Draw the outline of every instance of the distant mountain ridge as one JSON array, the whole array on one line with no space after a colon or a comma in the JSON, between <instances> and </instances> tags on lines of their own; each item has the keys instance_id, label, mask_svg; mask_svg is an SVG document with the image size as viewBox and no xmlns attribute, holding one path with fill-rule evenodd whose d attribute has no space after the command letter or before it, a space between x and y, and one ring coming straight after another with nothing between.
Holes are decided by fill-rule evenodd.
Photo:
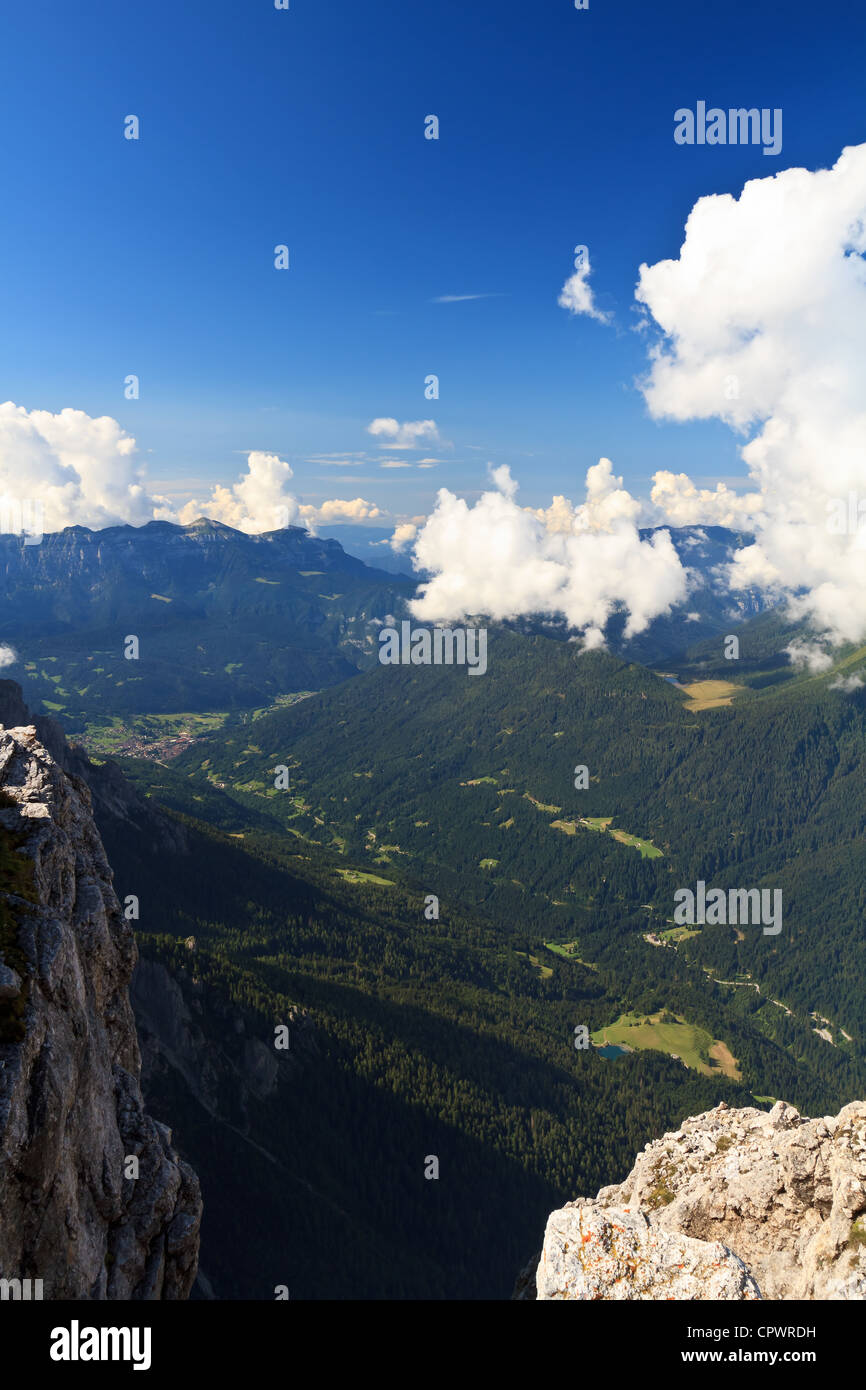
<instances>
[{"instance_id":1,"label":"distant mountain ridge","mask_svg":"<svg viewBox=\"0 0 866 1390\"><path fill-rule=\"evenodd\" d=\"M94 718L185 711L240 710L267 706L282 695L328 687L375 663L377 627L390 615L404 615L425 574L411 574L409 557L396 557L382 545L383 528L343 527L347 550L332 536L319 537L297 526L250 535L203 516L187 526L154 520L141 527L116 526L97 531L77 525L43 537L39 544L25 544L23 537L0 535L0 642L16 648L21 661L8 672L24 684L29 701L80 726ZM718 527L664 528L693 581L684 602L654 620L644 632L625 640L625 611L613 612L606 634L611 651L646 664L660 663L763 613L768 601L758 592L729 592L719 576L736 551L751 542L751 536ZM515 629L568 639L572 632L564 619L529 616L513 621ZM123 643L128 635L138 636L142 653L136 665L124 660ZM380 550L384 568L375 567Z\"/></svg>"},{"instance_id":2,"label":"distant mountain ridge","mask_svg":"<svg viewBox=\"0 0 866 1390\"><path fill-rule=\"evenodd\" d=\"M41 700L46 710L77 722L100 715L247 708L270 704L278 695L336 684L375 659L375 624L414 593L414 581L371 568L345 552L337 541L317 538L297 526L250 536L203 517L187 527L155 520L140 528L122 526L95 532L78 526L44 537L40 545L26 545L21 537L0 536L0 641L16 648L21 662L8 673L22 681L31 704ZM129 634L139 638L140 659L125 660L124 643Z\"/></svg>"},{"instance_id":3,"label":"distant mountain ridge","mask_svg":"<svg viewBox=\"0 0 866 1390\"><path fill-rule=\"evenodd\" d=\"M389 543L393 534L393 527L374 527L358 524L343 523L336 525L317 528L317 534L323 538L337 540L347 554L356 557L368 565L417 580L420 574L413 566L410 549L395 551Z\"/></svg>"},{"instance_id":4,"label":"distant mountain ridge","mask_svg":"<svg viewBox=\"0 0 866 1390\"><path fill-rule=\"evenodd\" d=\"M297 526L251 535L203 517L184 527L165 521L152 521L141 527L118 526L96 531L78 525L44 536L39 545L27 544L17 536L0 535L0 572L4 580L0 603L0 620L10 637L35 618L45 622L53 619L58 633L89 619L99 621L136 612L139 604L168 588L167 597L193 605L196 598L211 612L221 607L221 587L228 578L271 576L296 569L302 574L314 565L324 574L336 571L363 577L393 578L346 553L336 540L322 539ZM55 590L59 579L63 583L62 595Z\"/></svg>"}]
</instances>

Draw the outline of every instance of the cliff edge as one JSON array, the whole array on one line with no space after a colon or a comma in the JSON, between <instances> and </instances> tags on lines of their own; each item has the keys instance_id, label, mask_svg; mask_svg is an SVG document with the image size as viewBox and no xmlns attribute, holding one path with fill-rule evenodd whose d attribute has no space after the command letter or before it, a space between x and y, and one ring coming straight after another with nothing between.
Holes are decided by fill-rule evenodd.
<instances>
[{"instance_id":1,"label":"cliff edge","mask_svg":"<svg viewBox=\"0 0 866 1390\"><path fill-rule=\"evenodd\" d=\"M835 1117L805 1119L791 1106L779 1101L769 1113L754 1108L730 1109L723 1103L646 1146L623 1184L602 1188L595 1199L581 1198L550 1214L540 1257L522 1272L513 1296L518 1299L561 1300L689 1299L860 1300L866 1298L866 1102L851 1102Z\"/></svg>"},{"instance_id":2,"label":"cliff edge","mask_svg":"<svg viewBox=\"0 0 866 1390\"><path fill-rule=\"evenodd\" d=\"M196 1276L201 1202L197 1176L172 1149L170 1131L145 1114L139 1082L141 1062L128 989L137 954L132 928L122 917L85 782L46 749L34 723L0 728L0 1279L42 1279L45 1299L186 1299Z\"/></svg>"}]
</instances>

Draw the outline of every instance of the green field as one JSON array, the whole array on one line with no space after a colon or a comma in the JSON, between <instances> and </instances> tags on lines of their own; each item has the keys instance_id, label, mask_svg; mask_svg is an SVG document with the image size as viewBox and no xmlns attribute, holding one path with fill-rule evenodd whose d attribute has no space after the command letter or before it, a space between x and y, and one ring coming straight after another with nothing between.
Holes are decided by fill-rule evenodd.
<instances>
[{"instance_id":1,"label":"green field","mask_svg":"<svg viewBox=\"0 0 866 1390\"><path fill-rule=\"evenodd\" d=\"M380 886L395 887L394 882L371 873L364 871L340 868L336 871L346 882L355 883L368 883Z\"/></svg>"},{"instance_id":2,"label":"green field","mask_svg":"<svg viewBox=\"0 0 866 1390\"><path fill-rule=\"evenodd\" d=\"M663 852L655 846L649 840L645 840L621 829L608 829L612 825L613 817L586 817L574 822L560 820L552 822L552 828L558 829L567 834L575 834L577 824L594 831L609 834L620 843L637 848L643 858L653 859L663 857Z\"/></svg>"},{"instance_id":3,"label":"green field","mask_svg":"<svg viewBox=\"0 0 866 1390\"><path fill-rule=\"evenodd\" d=\"M553 814L558 814L562 808L555 805L542 803L529 793L525 791L524 797L541 812Z\"/></svg>"},{"instance_id":4,"label":"green field","mask_svg":"<svg viewBox=\"0 0 866 1390\"><path fill-rule=\"evenodd\" d=\"M538 970L541 979L551 978L553 974L552 968L543 964L537 956L520 951L516 951L515 954L523 958L528 960L531 965Z\"/></svg>"},{"instance_id":5,"label":"green field","mask_svg":"<svg viewBox=\"0 0 866 1390\"><path fill-rule=\"evenodd\" d=\"M681 942L700 935L700 931L684 926L679 926L661 931L658 935L663 939L675 943Z\"/></svg>"},{"instance_id":6,"label":"green field","mask_svg":"<svg viewBox=\"0 0 866 1390\"><path fill-rule=\"evenodd\" d=\"M545 942L545 948L562 957L571 960L576 959L575 952L579 947L579 943L576 941L565 943Z\"/></svg>"},{"instance_id":7,"label":"green field","mask_svg":"<svg viewBox=\"0 0 866 1390\"><path fill-rule=\"evenodd\" d=\"M596 965L583 959L575 953L580 949L578 940L564 943L545 942L545 948L565 959L579 964L585 968L594 971L598 969Z\"/></svg>"},{"instance_id":8,"label":"green field","mask_svg":"<svg viewBox=\"0 0 866 1390\"><path fill-rule=\"evenodd\" d=\"M639 850L643 858L653 859L663 857L662 851L653 845L651 841L645 840L621 830L613 830L609 833L620 843L632 846Z\"/></svg>"},{"instance_id":9,"label":"green field","mask_svg":"<svg viewBox=\"0 0 866 1390\"><path fill-rule=\"evenodd\" d=\"M196 713L188 712L159 714L115 716L87 723L80 738L87 750L98 754L107 755L137 739L148 743L178 737L185 734L196 737L214 732L222 727L230 717L226 711Z\"/></svg>"},{"instance_id":10,"label":"green field","mask_svg":"<svg viewBox=\"0 0 866 1390\"><path fill-rule=\"evenodd\" d=\"M593 1043L599 1046L609 1043L626 1046L632 1049L660 1051L679 1058L688 1067L708 1076L721 1074L739 1080L740 1074L735 1060L726 1044L712 1038L708 1032L689 1023L680 1016L661 1011L653 1015L623 1014L612 1024L596 1031L592 1036Z\"/></svg>"}]
</instances>

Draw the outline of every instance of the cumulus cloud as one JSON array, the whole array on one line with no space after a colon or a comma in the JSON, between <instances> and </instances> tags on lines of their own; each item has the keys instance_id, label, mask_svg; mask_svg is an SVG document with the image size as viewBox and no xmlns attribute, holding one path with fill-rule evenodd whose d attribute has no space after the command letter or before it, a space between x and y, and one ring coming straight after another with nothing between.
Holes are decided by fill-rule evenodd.
<instances>
[{"instance_id":1,"label":"cumulus cloud","mask_svg":"<svg viewBox=\"0 0 866 1390\"><path fill-rule=\"evenodd\" d=\"M367 432L376 438L383 441L382 447L387 448L407 449L418 448L422 442L439 443L439 434L435 421L429 420L398 422L395 418L381 417L373 420L367 427Z\"/></svg>"},{"instance_id":2,"label":"cumulus cloud","mask_svg":"<svg viewBox=\"0 0 866 1390\"><path fill-rule=\"evenodd\" d=\"M758 492L739 493L720 483L713 489L698 488L686 474L661 470L654 474L651 501L661 516L672 525L680 527L707 524L736 529L753 529L764 516L764 496Z\"/></svg>"},{"instance_id":3,"label":"cumulus cloud","mask_svg":"<svg viewBox=\"0 0 866 1390\"><path fill-rule=\"evenodd\" d=\"M154 518L188 523L203 514L250 534L287 525L315 525L318 521L374 519L383 515L378 507L364 499L326 501L318 507L302 504L286 487L293 474L290 465L276 455L257 451L249 453L246 474L230 488L218 484L207 499L190 501L177 511L164 496L149 492L134 439L111 416L95 417L69 407L55 414L7 403L0 405L0 530L55 532L73 524L98 529L117 524L143 525Z\"/></svg>"},{"instance_id":4,"label":"cumulus cloud","mask_svg":"<svg viewBox=\"0 0 866 1390\"><path fill-rule=\"evenodd\" d=\"M0 644L0 670L15 664L18 660L17 652L10 646L5 644Z\"/></svg>"},{"instance_id":5,"label":"cumulus cloud","mask_svg":"<svg viewBox=\"0 0 866 1390\"><path fill-rule=\"evenodd\" d=\"M814 673L819 673L832 667L832 656L822 647L816 643L802 642L796 640L783 650L789 657L791 664L797 669L806 669Z\"/></svg>"},{"instance_id":6,"label":"cumulus cloud","mask_svg":"<svg viewBox=\"0 0 866 1390\"><path fill-rule=\"evenodd\" d=\"M378 518L383 514L376 505L359 497L351 500L333 499L316 506L301 503L287 486L294 473L289 464L274 454L254 450L248 454L246 474L232 487L215 486L210 497L203 501L191 500L180 511L179 518L185 525L203 515L249 534L264 532L292 525L313 527L317 524L338 521L359 521Z\"/></svg>"},{"instance_id":7,"label":"cumulus cloud","mask_svg":"<svg viewBox=\"0 0 866 1390\"><path fill-rule=\"evenodd\" d=\"M847 677L840 677L835 681L830 684L830 689L839 690L845 693L854 693L864 687L864 680L861 674L854 674Z\"/></svg>"},{"instance_id":8,"label":"cumulus cloud","mask_svg":"<svg viewBox=\"0 0 866 1390\"><path fill-rule=\"evenodd\" d=\"M407 522L397 526L388 543L395 553L401 553L410 544L414 541L418 533L418 527L415 523Z\"/></svg>"},{"instance_id":9,"label":"cumulus cloud","mask_svg":"<svg viewBox=\"0 0 866 1390\"><path fill-rule=\"evenodd\" d=\"M172 512L165 498L150 495L144 483L143 466L136 458L136 443L111 416L93 417L69 407L56 414L43 410L29 410L8 401L0 406L0 518L38 512L44 532L56 531L73 524L96 528L125 523L140 525L155 517L169 517Z\"/></svg>"},{"instance_id":10,"label":"cumulus cloud","mask_svg":"<svg viewBox=\"0 0 866 1390\"><path fill-rule=\"evenodd\" d=\"M689 580L666 530L642 541L635 522L640 506L623 488L608 460L603 460L586 474L586 500L577 507L559 497L545 513L522 507L516 502L517 484L507 467L490 468L491 486L472 507L445 488L439 491L436 508L416 537L413 563L433 575L410 606L416 618L429 621L456 621L472 614L484 614L495 620L527 615L564 615L589 647L602 645L605 625L616 607L627 610L626 636L642 632L652 620L686 595Z\"/></svg>"},{"instance_id":11,"label":"cumulus cloud","mask_svg":"<svg viewBox=\"0 0 866 1390\"><path fill-rule=\"evenodd\" d=\"M326 501L317 507L305 504L299 507L300 515L307 521L326 523L337 521L362 521L383 517L383 512L374 504L360 497L350 500L335 499Z\"/></svg>"},{"instance_id":12,"label":"cumulus cloud","mask_svg":"<svg viewBox=\"0 0 866 1390\"><path fill-rule=\"evenodd\" d=\"M758 586L787 598L790 613L836 643L866 637L866 546L856 528L832 527L827 521L851 495L859 499L866 484L866 144L845 149L833 168L814 172L796 168L747 183L738 199L726 194L701 198L690 213L678 259L641 267L636 297L661 331L643 388L652 416L679 420L720 418L747 438L741 450L754 492L737 501L723 487L707 496L682 476L657 475L654 499L680 520L718 521L723 516L754 529L755 542L735 556L728 575L734 587Z\"/></svg>"},{"instance_id":13,"label":"cumulus cloud","mask_svg":"<svg viewBox=\"0 0 866 1390\"><path fill-rule=\"evenodd\" d=\"M621 521L636 523L643 510L643 504L623 488L623 479L614 477L612 462L603 457L599 463L589 468L586 475L586 500L576 508L564 495L556 495L549 508L535 510L533 514L542 522L549 533L568 533L611 529L614 524Z\"/></svg>"},{"instance_id":14,"label":"cumulus cloud","mask_svg":"<svg viewBox=\"0 0 866 1390\"><path fill-rule=\"evenodd\" d=\"M294 525L314 527L319 523L374 520L384 515L377 505L361 497L328 500L318 505L302 503L289 488L292 466L275 454L252 450L248 455L246 472L232 486L216 485L208 497L189 501L177 510L166 497L149 492L135 442L111 416L95 417L69 407L55 414L7 403L0 405L0 531L53 533L73 524L98 529L117 524L143 525L154 518L187 524L204 515L249 534Z\"/></svg>"},{"instance_id":15,"label":"cumulus cloud","mask_svg":"<svg viewBox=\"0 0 866 1390\"><path fill-rule=\"evenodd\" d=\"M290 464L273 454L253 450L248 456L246 475L230 487L216 484L210 497L206 501L190 500L179 512L180 521L186 525L203 515L248 534L276 529L285 525L301 524L299 502L286 488L293 474Z\"/></svg>"},{"instance_id":16,"label":"cumulus cloud","mask_svg":"<svg viewBox=\"0 0 866 1390\"><path fill-rule=\"evenodd\" d=\"M592 270L586 248L576 248L577 252L575 273L565 282L558 298L558 304L576 316L585 315L605 324L610 322L611 315L598 309L595 304L593 292L588 282Z\"/></svg>"}]
</instances>

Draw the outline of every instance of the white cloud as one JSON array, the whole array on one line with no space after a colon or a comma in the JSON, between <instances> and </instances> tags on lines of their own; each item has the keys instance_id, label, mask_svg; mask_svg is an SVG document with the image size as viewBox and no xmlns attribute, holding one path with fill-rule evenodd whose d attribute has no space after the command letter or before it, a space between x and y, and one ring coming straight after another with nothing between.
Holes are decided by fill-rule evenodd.
<instances>
[{"instance_id":1,"label":"white cloud","mask_svg":"<svg viewBox=\"0 0 866 1390\"><path fill-rule=\"evenodd\" d=\"M698 488L686 474L661 470L654 475L651 500L664 520L675 526L690 526L707 524L736 529L752 530L764 515L764 498L760 492L738 493L719 482L714 490Z\"/></svg>"},{"instance_id":2,"label":"white cloud","mask_svg":"<svg viewBox=\"0 0 866 1390\"><path fill-rule=\"evenodd\" d=\"M847 677L840 677L835 681L830 684L830 689L839 690L845 693L853 693L864 687L864 680L861 674L854 674Z\"/></svg>"},{"instance_id":3,"label":"white cloud","mask_svg":"<svg viewBox=\"0 0 866 1390\"><path fill-rule=\"evenodd\" d=\"M293 475L290 465L276 455L253 450L248 456L248 472L230 488L220 485L215 486L210 497L204 501L192 500L181 509L178 519L186 524L203 515L249 534L269 531L292 525L312 527L337 520L362 520L382 516L379 508L361 497L346 501L339 499L325 501L320 505L302 504L287 486Z\"/></svg>"},{"instance_id":4,"label":"white cloud","mask_svg":"<svg viewBox=\"0 0 866 1390\"><path fill-rule=\"evenodd\" d=\"M384 513L374 504L359 497L351 500L336 499L327 501L316 507L309 505L302 505L299 509L301 516L307 521L318 523L327 523L339 520L348 521L360 521L382 517Z\"/></svg>"},{"instance_id":5,"label":"white cloud","mask_svg":"<svg viewBox=\"0 0 866 1390\"><path fill-rule=\"evenodd\" d=\"M0 644L0 670L16 663L18 659L17 653L11 646L4 644Z\"/></svg>"},{"instance_id":6,"label":"white cloud","mask_svg":"<svg viewBox=\"0 0 866 1390\"><path fill-rule=\"evenodd\" d=\"M814 673L819 673L830 668L833 664L831 655L817 644L796 640L783 650L789 657L791 664L797 669L807 669Z\"/></svg>"},{"instance_id":7,"label":"white cloud","mask_svg":"<svg viewBox=\"0 0 866 1390\"><path fill-rule=\"evenodd\" d=\"M439 442L438 430L434 420L407 421L402 423L391 417L381 417L373 420L367 427L367 432L376 438L385 441L382 447L387 448L409 449L419 447L420 443L427 441L435 444Z\"/></svg>"},{"instance_id":8,"label":"white cloud","mask_svg":"<svg viewBox=\"0 0 866 1390\"><path fill-rule=\"evenodd\" d=\"M453 303L497 297L501 297L501 295L494 293L476 293L472 294L450 294L436 297L429 302L436 303Z\"/></svg>"},{"instance_id":9,"label":"white cloud","mask_svg":"<svg viewBox=\"0 0 866 1390\"><path fill-rule=\"evenodd\" d=\"M835 534L827 524L828 510L838 500L866 491L866 144L846 149L832 169L813 172L796 168L747 183L738 199L725 195L701 198L692 210L678 259L641 267L636 296L662 330L643 389L652 415L682 420L717 417L749 436L742 450L754 491L745 503L723 489L701 494L682 475L657 474L655 497L674 517L716 521L724 515L755 528L755 544L737 553L729 572L735 587L759 586L788 597L789 612L836 642L866 637L866 549L857 533Z\"/></svg>"},{"instance_id":10,"label":"white cloud","mask_svg":"<svg viewBox=\"0 0 866 1390\"><path fill-rule=\"evenodd\" d=\"M555 496L549 508L533 512L544 524L547 531L553 533L564 533L579 531L609 530L616 523L622 521L636 524L643 510L643 505L623 488L623 479L613 476L613 465L609 459L601 458L599 463L589 468L586 475L586 501L577 507L562 495Z\"/></svg>"},{"instance_id":11,"label":"white cloud","mask_svg":"<svg viewBox=\"0 0 866 1390\"><path fill-rule=\"evenodd\" d=\"M596 307L592 290L588 282L591 267L588 255L584 252L583 259L573 274L564 284L557 301L560 306L568 310L574 315L585 315L605 324L610 323L611 315L600 310Z\"/></svg>"},{"instance_id":12,"label":"white cloud","mask_svg":"<svg viewBox=\"0 0 866 1390\"><path fill-rule=\"evenodd\" d=\"M29 410L10 401L0 405L0 516L36 506L41 507L43 531L52 532L74 524L95 528L126 523L138 526L155 517L167 517L171 514L167 499L149 494L143 480L143 465L136 459L136 442L109 416L94 418L79 410L66 408L56 414L43 410Z\"/></svg>"},{"instance_id":13,"label":"white cloud","mask_svg":"<svg viewBox=\"0 0 866 1390\"><path fill-rule=\"evenodd\" d=\"M230 488L217 484L206 501L191 500L180 510L179 519L187 525L202 514L248 534L277 529L285 525L299 524L300 509L296 498L285 489L293 474L289 464L274 454L254 450L248 454L248 473Z\"/></svg>"},{"instance_id":14,"label":"white cloud","mask_svg":"<svg viewBox=\"0 0 866 1390\"><path fill-rule=\"evenodd\" d=\"M0 406L0 525L8 518L40 516L41 529L48 534L76 524L98 529L123 523L139 526L155 518L187 524L203 514L249 534L292 525L310 526L339 519L358 521L382 517L380 508L362 498L328 500L317 506L302 504L288 488L293 469L277 455L254 450L248 454L246 473L232 486L216 485L204 500L191 500L177 510L166 496L149 493L134 441L112 417L93 418L81 411L67 408L55 415L47 411L25 409L8 402Z\"/></svg>"},{"instance_id":15,"label":"white cloud","mask_svg":"<svg viewBox=\"0 0 866 1390\"><path fill-rule=\"evenodd\" d=\"M414 548L414 563L434 575L410 606L417 619L432 621L454 621L472 614L485 614L494 620L532 614L564 615L571 625L582 632L585 646L601 646L606 622L618 604L627 610L626 635L642 632L652 619L686 596L689 579L665 530L642 542L635 521L640 506L625 490L606 459L587 472L586 500L577 507L559 497L545 513L521 507L516 500L517 485L506 466L490 469L493 488L483 493L473 507L446 489L440 489L435 510L418 534Z\"/></svg>"},{"instance_id":16,"label":"white cloud","mask_svg":"<svg viewBox=\"0 0 866 1390\"><path fill-rule=\"evenodd\" d=\"M396 553L402 552L408 545L414 541L418 533L418 525L409 522L398 525L388 543Z\"/></svg>"}]
</instances>

